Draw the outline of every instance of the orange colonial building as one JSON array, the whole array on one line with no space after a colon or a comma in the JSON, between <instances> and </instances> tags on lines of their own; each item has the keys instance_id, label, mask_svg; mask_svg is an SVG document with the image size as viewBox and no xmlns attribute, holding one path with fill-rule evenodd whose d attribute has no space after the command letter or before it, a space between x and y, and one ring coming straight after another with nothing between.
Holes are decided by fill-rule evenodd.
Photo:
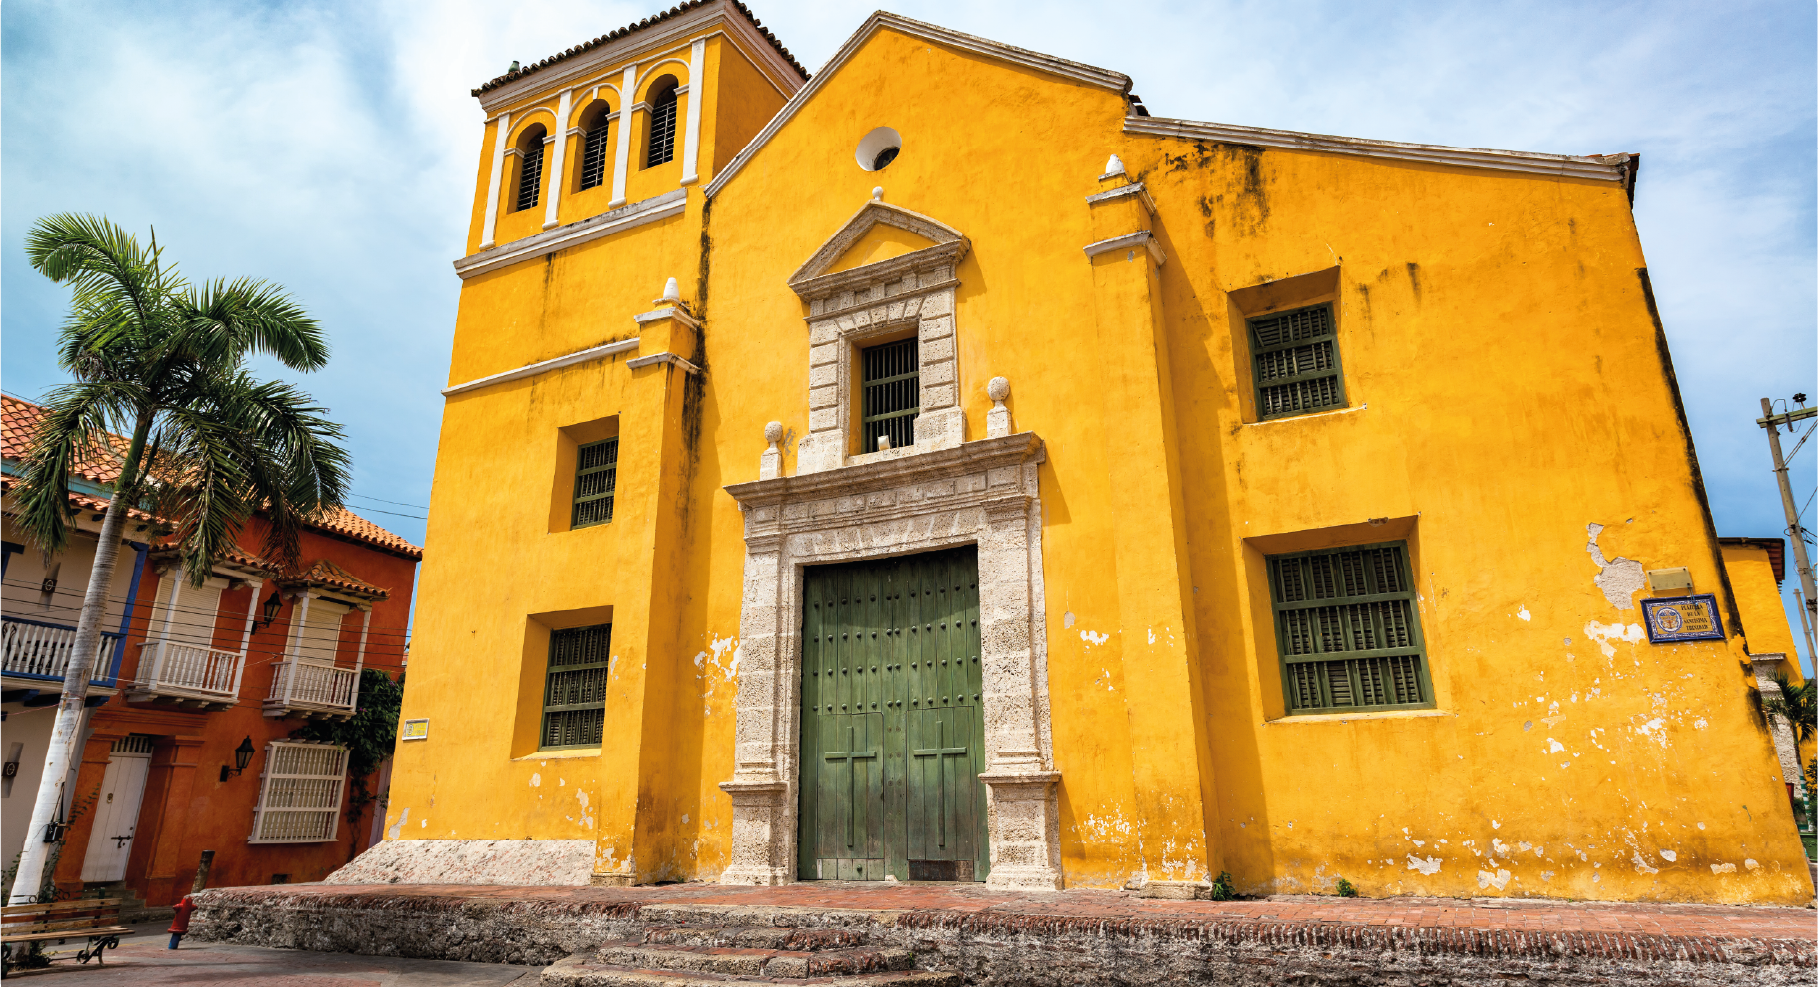
<instances>
[{"instance_id":1,"label":"orange colonial building","mask_svg":"<svg viewBox=\"0 0 1818 987\"><path fill-rule=\"evenodd\" d=\"M375 668L395 679L403 670L413 582L422 549L343 508L303 531L299 572L283 573L257 555L266 521L253 517L240 536L241 549L216 564L200 589L185 579L175 553L160 551L161 519L135 511L126 530L91 692L82 765L65 789L65 812L75 814L54 873L63 891L104 886L157 906L171 904L189 890L203 850L214 850L211 886L319 880L375 839L374 806L349 804L361 780L379 796L379 779L349 779L346 751L333 745L297 742L293 736L310 719L349 717L355 710L360 669ZM68 550L50 559L28 544L6 504L4 522L4 694L6 759L4 857L13 860L27 837L28 808L38 784L55 703L117 463L88 464L70 479L75 526ZM4 398L4 489L10 492L40 408L9 396Z\"/></svg>"}]
</instances>

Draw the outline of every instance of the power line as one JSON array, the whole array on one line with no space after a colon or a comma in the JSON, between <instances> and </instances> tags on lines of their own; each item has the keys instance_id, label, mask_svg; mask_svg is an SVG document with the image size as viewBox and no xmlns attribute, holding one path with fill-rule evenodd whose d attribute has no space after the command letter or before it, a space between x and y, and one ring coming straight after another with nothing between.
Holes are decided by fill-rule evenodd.
<instances>
[{"instance_id":1,"label":"power line","mask_svg":"<svg viewBox=\"0 0 1818 987\"><path fill-rule=\"evenodd\" d=\"M358 505L361 512L370 513L377 513L420 520L426 520L426 517L382 510L382 509L368 507L364 505Z\"/></svg>"},{"instance_id":2,"label":"power line","mask_svg":"<svg viewBox=\"0 0 1818 987\"><path fill-rule=\"evenodd\" d=\"M393 501L357 493L348 495L357 498L391 504L398 506L403 506L426 510L428 509L427 505L419 505L411 503Z\"/></svg>"}]
</instances>

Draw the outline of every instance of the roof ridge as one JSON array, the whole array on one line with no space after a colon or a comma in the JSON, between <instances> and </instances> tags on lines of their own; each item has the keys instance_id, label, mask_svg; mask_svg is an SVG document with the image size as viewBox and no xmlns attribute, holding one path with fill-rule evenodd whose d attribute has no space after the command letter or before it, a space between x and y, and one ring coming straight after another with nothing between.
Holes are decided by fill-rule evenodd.
<instances>
[{"instance_id":1,"label":"roof ridge","mask_svg":"<svg viewBox=\"0 0 1818 987\"><path fill-rule=\"evenodd\" d=\"M476 97L607 43L668 20L690 10L705 6L718 0L688 0L683 3L634 23L617 29L548 57L491 79L469 92ZM761 20L740 0L728 0L800 75L805 81L811 75L772 32L762 26Z\"/></svg>"}]
</instances>

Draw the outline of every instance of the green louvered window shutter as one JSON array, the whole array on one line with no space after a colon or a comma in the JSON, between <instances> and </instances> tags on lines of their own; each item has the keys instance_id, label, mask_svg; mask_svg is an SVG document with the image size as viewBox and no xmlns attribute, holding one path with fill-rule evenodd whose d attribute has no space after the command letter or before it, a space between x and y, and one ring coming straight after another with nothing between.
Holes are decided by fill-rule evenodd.
<instances>
[{"instance_id":1,"label":"green louvered window shutter","mask_svg":"<svg viewBox=\"0 0 1818 987\"><path fill-rule=\"evenodd\" d=\"M1321 305L1248 320L1254 364L1258 420L1278 418L1343 407L1346 403L1332 311L1330 305Z\"/></svg>"},{"instance_id":2,"label":"green louvered window shutter","mask_svg":"<svg viewBox=\"0 0 1818 987\"><path fill-rule=\"evenodd\" d=\"M604 702L609 670L611 624L555 630L551 632L540 750L600 746L603 732Z\"/></svg>"},{"instance_id":3,"label":"green louvered window shutter","mask_svg":"<svg viewBox=\"0 0 1818 987\"><path fill-rule=\"evenodd\" d=\"M523 151L515 209L522 210L533 208L538 204L543 173L545 148L541 140L533 139L532 145Z\"/></svg>"},{"instance_id":4,"label":"green louvered window shutter","mask_svg":"<svg viewBox=\"0 0 1818 987\"><path fill-rule=\"evenodd\" d=\"M1405 541L1344 549L1270 556L1267 562L1288 713L1356 711L1433 706L1432 692Z\"/></svg>"},{"instance_id":5,"label":"green louvered window shutter","mask_svg":"<svg viewBox=\"0 0 1818 987\"><path fill-rule=\"evenodd\" d=\"M577 452L577 470L575 482L571 527L577 528L608 522L612 520L614 495L616 488L616 470L618 443L617 437L603 441L580 446Z\"/></svg>"}]
</instances>

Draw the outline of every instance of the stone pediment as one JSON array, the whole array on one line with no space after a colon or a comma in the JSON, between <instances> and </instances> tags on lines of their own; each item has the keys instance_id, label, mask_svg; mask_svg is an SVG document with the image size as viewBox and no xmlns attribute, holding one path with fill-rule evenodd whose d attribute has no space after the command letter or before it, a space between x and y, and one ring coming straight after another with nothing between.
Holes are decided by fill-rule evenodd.
<instances>
[{"instance_id":1,"label":"stone pediment","mask_svg":"<svg viewBox=\"0 0 1818 987\"><path fill-rule=\"evenodd\" d=\"M953 266L969 251L969 242L960 232L931 218L874 198L859 210L788 279L788 284L804 300L811 300L882 280L893 280L901 274L935 266ZM879 225L893 227L931 244L886 259L845 270L834 270L846 256Z\"/></svg>"}]
</instances>

